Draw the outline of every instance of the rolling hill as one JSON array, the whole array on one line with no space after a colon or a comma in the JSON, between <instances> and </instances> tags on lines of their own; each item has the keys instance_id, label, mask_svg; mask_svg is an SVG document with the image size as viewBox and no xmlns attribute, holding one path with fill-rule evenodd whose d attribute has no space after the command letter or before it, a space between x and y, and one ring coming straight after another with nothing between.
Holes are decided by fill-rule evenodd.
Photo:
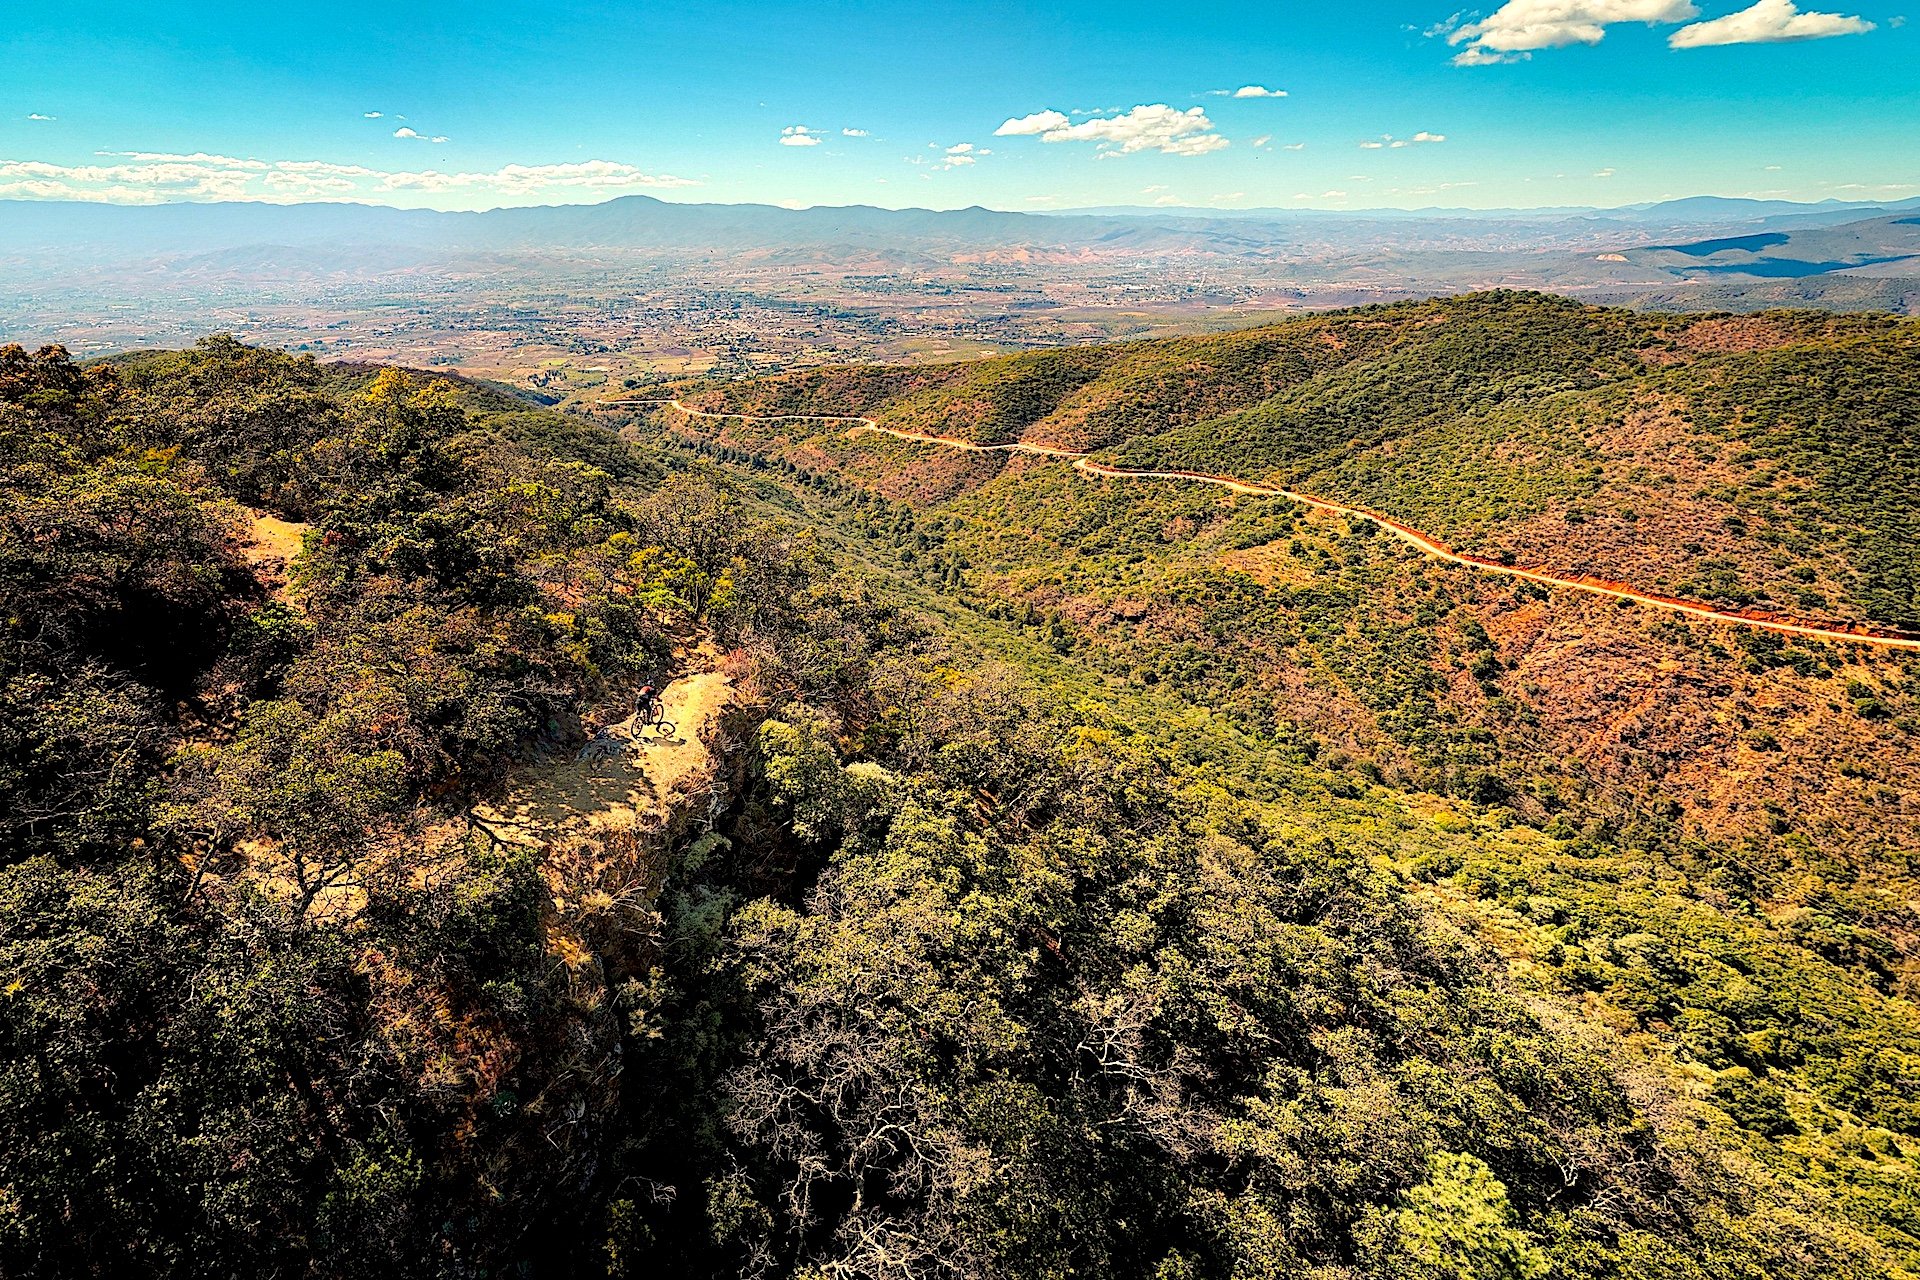
<instances>
[{"instance_id":1,"label":"rolling hill","mask_svg":"<svg viewBox=\"0 0 1920 1280\"><path fill-rule=\"evenodd\" d=\"M1544 295L1486 294L1311 317L1223 335L1041 353L931 368L822 370L700 393L693 402L712 410L873 414L886 426L989 443L1021 440L1095 451L1095 460L1130 468L1194 470L1271 483L1376 509L1473 553L1729 604L1920 631L1920 557L1910 496L1920 484L1920 327L1886 318L1797 313L1697 318L1602 309Z\"/></svg>"}]
</instances>

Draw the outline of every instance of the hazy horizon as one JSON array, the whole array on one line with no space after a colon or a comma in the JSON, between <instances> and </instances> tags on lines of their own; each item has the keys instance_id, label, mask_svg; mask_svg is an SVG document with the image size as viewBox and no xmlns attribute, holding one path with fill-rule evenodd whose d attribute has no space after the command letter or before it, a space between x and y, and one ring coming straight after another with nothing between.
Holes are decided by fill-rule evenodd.
<instances>
[{"instance_id":1,"label":"hazy horizon","mask_svg":"<svg viewBox=\"0 0 1920 1280\"><path fill-rule=\"evenodd\" d=\"M176 206L298 208L323 207L381 209L403 212L470 214L520 210L598 207L637 197L668 205L727 208L763 208L794 212L822 209L869 209L890 212L952 213L979 210L998 213L1049 216L1110 213L1231 215L1278 214L1323 214L1359 216L1375 213L1412 214L1574 214L1642 210L1695 201L1714 201L1811 208L1868 208L1895 207L1920 201L1920 187L1915 194L1877 199L1826 197L1807 199L1700 191L1674 192L1650 199L1608 204L1478 205L1470 203L1384 204L1344 207L1309 204L1290 206L1251 205L1229 209L1206 205L1104 203L1044 209L1009 207L987 203L957 205L895 204L871 200L824 201L804 204L745 199L713 200L669 196L648 192L623 192L596 198L496 204L472 208L444 209L354 197L286 199L267 197L189 198L143 202L111 202L64 197L0 196L0 205L98 206L138 210Z\"/></svg>"}]
</instances>

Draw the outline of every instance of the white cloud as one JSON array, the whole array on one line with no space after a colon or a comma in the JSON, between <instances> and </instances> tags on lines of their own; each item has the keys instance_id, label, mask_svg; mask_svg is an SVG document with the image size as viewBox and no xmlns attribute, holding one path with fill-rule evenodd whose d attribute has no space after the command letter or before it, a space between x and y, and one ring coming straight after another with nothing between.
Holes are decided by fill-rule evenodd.
<instances>
[{"instance_id":1,"label":"white cloud","mask_svg":"<svg viewBox=\"0 0 1920 1280\"><path fill-rule=\"evenodd\" d=\"M969 142L962 142L946 147L939 167L945 169L965 167L977 163L978 158L991 155L991 150L980 148ZM938 143L929 145L938 149Z\"/></svg>"},{"instance_id":2,"label":"white cloud","mask_svg":"<svg viewBox=\"0 0 1920 1280\"><path fill-rule=\"evenodd\" d=\"M323 175L333 177L363 177L378 176L380 171L357 165L344 165L319 161L281 161L270 166L274 171L299 174Z\"/></svg>"},{"instance_id":3,"label":"white cloud","mask_svg":"<svg viewBox=\"0 0 1920 1280\"><path fill-rule=\"evenodd\" d=\"M1397 196L1411 195L1416 196L1428 196L1440 194L1450 190L1479 185L1474 182L1449 182L1414 188L1388 188L1385 194Z\"/></svg>"},{"instance_id":4,"label":"white cloud","mask_svg":"<svg viewBox=\"0 0 1920 1280\"><path fill-rule=\"evenodd\" d=\"M511 164L490 172L393 171L315 160L266 161L205 154L134 152L104 156L117 163L62 165L30 160L0 160L0 197L70 200L134 204L219 200L286 202L316 199L348 199L370 202L401 192L462 193L508 200L578 191L606 196L635 191L695 186L694 180L647 173L631 165L601 160L541 165Z\"/></svg>"},{"instance_id":5,"label":"white cloud","mask_svg":"<svg viewBox=\"0 0 1920 1280\"><path fill-rule=\"evenodd\" d=\"M1444 35L1450 45L1463 46L1453 60L1458 65L1482 65L1523 60L1537 50L1601 42L1609 25L1638 22L1653 26L1687 23L1668 37L1672 48L1806 40L1871 31L1875 25L1859 16L1800 11L1794 0L1759 0L1745 10L1698 23L1700 12L1693 0L1508 0L1488 17L1462 23L1459 14L1427 31L1428 35Z\"/></svg>"},{"instance_id":6,"label":"white cloud","mask_svg":"<svg viewBox=\"0 0 1920 1280\"><path fill-rule=\"evenodd\" d=\"M1442 23L1433 34L1445 34L1449 44L1465 46L1453 61L1459 65L1479 65L1523 59L1536 50L1579 44L1599 44L1608 25L1633 22L1657 25L1683 22L1699 16L1693 0L1509 0L1486 18L1466 23Z\"/></svg>"},{"instance_id":7,"label":"white cloud","mask_svg":"<svg viewBox=\"0 0 1920 1280\"><path fill-rule=\"evenodd\" d=\"M56 119L54 116L37 112L27 114L26 119L30 121L45 122L50 122Z\"/></svg>"},{"instance_id":8,"label":"white cloud","mask_svg":"<svg viewBox=\"0 0 1920 1280\"><path fill-rule=\"evenodd\" d=\"M843 128L841 131L842 136L850 138L864 138L869 136L869 131L864 129L852 128Z\"/></svg>"},{"instance_id":9,"label":"white cloud","mask_svg":"<svg viewBox=\"0 0 1920 1280\"><path fill-rule=\"evenodd\" d=\"M1150 151L1194 157L1230 146L1228 140L1213 132L1215 125L1198 106L1182 112L1164 104L1137 105L1125 114L1089 118L1074 124L1062 112L1049 110L1005 121L996 131L996 136L1038 136L1045 143L1084 141L1095 143L1104 157Z\"/></svg>"},{"instance_id":10,"label":"white cloud","mask_svg":"<svg viewBox=\"0 0 1920 1280\"><path fill-rule=\"evenodd\" d=\"M1246 85L1231 91L1231 96L1238 99L1279 98L1288 96L1287 90L1276 90L1257 85Z\"/></svg>"},{"instance_id":11,"label":"white cloud","mask_svg":"<svg viewBox=\"0 0 1920 1280\"><path fill-rule=\"evenodd\" d=\"M1715 19L1683 27L1669 37L1668 45L1677 49L1753 43L1771 43L1815 39L1868 32L1874 29L1874 24L1858 16L1800 11L1793 0L1759 0L1749 8Z\"/></svg>"},{"instance_id":12,"label":"white cloud","mask_svg":"<svg viewBox=\"0 0 1920 1280\"><path fill-rule=\"evenodd\" d=\"M1269 134L1265 135L1261 135L1250 140L1250 146L1257 149L1266 147L1272 142L1272 135Z\"/></svg>"},{"instance_id":13,"label":"white cloud","mask_svg":"<svg viewBox=\"0 0 1920 1280\"><path fill-rule=\"evenodd\" d=\"M1305 150L1307 145L1304 141L1299 143L1283 144L1283 150L1296 152Z\"/></svg>"},{"instance_id":14,"label":"white cloud","mask_svg":"<svg viewBox=\"0 0 1920 1280\"><path fill-rule=\"evenodd\" d=\"M811 147L819 145L822 140L817 131L802 125L792 125L782 129L779 141L780 145L791 147Z\"/></svg>"},{"instance_id":15,"label":"white cloud","mask_svg":"<svg viewBox=\"0 0 1920 1280\"><path fill-rule=\"evenodd\" d=\"M489 173L379 173L380 187L389 190L415 188L436 189L479 188L504 194L525 195L552 189L627 190L639 188L672 188L698 185L696 181L665 175L649 175L632 166L609 161L597 160L539 165L510 164Z\"/></svg>"},{"instance_id":16,"label":"white cloud","mask_svg":"<svg viewBox=\"0 0 1920 1280\"><path fill-rule=\"evenodd\" d=\"M1362 149L1370 150L1385 149L1399 149L1414 145L1445 143L1447 135L1421 130L1409 138L1399 138L1392 135L1384 135L1380 138L1361 141L1358 145Z\"/></svg>"},{"instance_id":17,"label":"white cloud","mask_svg":"<svg viewBox=\"0 0 1920 1280\"><path fill-rule=\"evenodd\" d=\"M64 166L40 161L0 160L0 194L55 199L111 199L126 203L155 203L170 199L240 199L259 174L257 170L184 158L160 156L130 164Z\"/></svg>"},{"instance_id":18,"label":"white cloud","mask_svg":"<svg viewBox=\"0 0 1920 1280\"><path fill-rule=\"evenodd\" d=\"M362 114L364 119L378 119L382 117L383 113L379 111L369 111Z\"/></svg>"},{"instance_id":19,"label":"white cloud","mask_svg":"<svg viewBox=\"0 0 1920 1280\"><path fill-rule=\"evenodd\" d=\"M358 188L351 178L292 172L275 171L267 174L261 180L266 188L294 199L303 199L350 195Z\"/></svg>"},{"instance_id":20,"label":"white cloud","mask_svg":"<svg viewBox=\"0 0 1920 1280\"><path fill-rule=\"evenodd\" d=\"M449 139L445 136L430 136L422 134L407 125L394 131L392 136L397 139L416 140L436 144L446 143Z\"/></svg>"},{"instance_id":21,"label":"white cloud","mask_svg":"<svg viewBox=\"0 0 1920 1280\"><path fill-rule=\"evenodd\" d=\"M188 154L148 152L112 152L95 153L100 155L143 162L165 164L209 165L224 168L263 171L271 167L268 162L250 158L246 159L200 152Z\"/></svg>"},{"instance_id":22,"label":"white cloud","mask_svg":"<svg viewBox=\"0 0 1920 1280\"><path fill-rule=\"evenodd\" d=\"M1069 117L1058 111L1046 110L1023 117L1008 119L995 132L995 136L1025 136L1040 135L1066 128L1070 124Z\"/></svg>"},{"instance_id":23,"label":"white cloud","mask_svg":"<svg viewBox=\"0 0 1920 1280\"><path fill-rule=\"evenodd\" d=\"M1597 179L1608 179L1615 176L1616 170L1612 167L1606 167L1595 172L1592 176Z\"/></svg>"}]
</instances>

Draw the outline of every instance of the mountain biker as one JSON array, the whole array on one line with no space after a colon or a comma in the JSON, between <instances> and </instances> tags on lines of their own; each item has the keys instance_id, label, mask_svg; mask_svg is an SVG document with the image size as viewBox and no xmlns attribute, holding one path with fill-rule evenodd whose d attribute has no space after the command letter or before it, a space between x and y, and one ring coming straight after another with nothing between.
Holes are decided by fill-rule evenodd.
<instances>
[{"instance_id":1,"label":"mountain biker","mask_svg":"<svg viewBox=\"0 0 1920 1280\"><path fill-rule=\"evenodd\" d=\"M656 687L649 682L637 692L635 699L635 710L636 722L642 726L658 723L662 717L661 701Z\"/></svg>"}]
</instances>

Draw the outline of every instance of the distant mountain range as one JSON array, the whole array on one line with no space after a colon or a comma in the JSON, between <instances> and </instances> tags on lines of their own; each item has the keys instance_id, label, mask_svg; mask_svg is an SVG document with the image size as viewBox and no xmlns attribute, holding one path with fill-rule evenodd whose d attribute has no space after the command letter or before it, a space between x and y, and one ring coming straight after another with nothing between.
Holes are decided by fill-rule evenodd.
<instances>
[{"instance_id":1,"label":"distant mountain range","mask_svg":"<svg viewBox=\"0 0 1920 1280\"><path fill-rule=\"evenodd\" d=\"M678 203L637 195L597 203L450 213L345 203L271 204L244 202L126 206L52 201L0 201L0 244L8 256L77 250L141 255L196 253L260 245L329 246L378 244L447 251L603 248L661 251L716 249L825 250L841 253L947 246L1098 248L1107 253L1181 248L1228 257L1319 241L1330 234L1353 241L1406 239L1409 227L1425 228L1421 236L1465 249L1521 223L1538 227L1536 250L1590 240L1610 225L1623 230L1622 249L1635 247L1630 229L1810 228L1920 211L1920 199L1893 203L1760 201L1706 196L1609 209L1234 210L1108 208L1049 213L1010 212L974 207L955 210L885 209L869 206L824 206L795 210L771 205Z\"/></svg>"},{"instance_id":2,"label":"distant mountain range","mask_svg":"<svg viewBox=\"0 0 1920 1280\"><path fill-rule=\"evenodd\" d=\"M1920 214L1789 230L1771 231L1635 249L1625 255L1628 261L1684 277L1741 276L1756 278L1798 278L1847 272L1864 275L1909 276L1920 274Z\"/></svg>"},{"instance_id":3,"label":"distant mountain range","mask_svg":"<svg viewBox=\"0 0 1920 1280\"><path fill-rule=\"evenodd\" d=\"M1819 220L1854 220L1881 211L1920 209L1920 197L1897 202L1828 200L1809 202L1712 196L1695 196L1620 206L1561 206L1518 208L1427 207L1412 209L1381 207L1344 211L1311 209L1263 208L1227 210L1179 206L1113 206L1078 208L1040 216L1200 216L1219 219L1296 219L1357 217L1400 220L1430 218L1496 220L1598 217L1616 221L1661 223L1685 220L1762 219L1780 217L1803 223Z\"/></svg>"},{"instance_id":4,"label":"distant mountain range","mask_svg":"<svg viewBox=\"0 0 1920 1280\"><path fill-rule=\"evenodd\" d=\"M1093 277L1145 270L1167 278L1311 292L1347 287L1401 296L1496 288L1540 288L1612 301L1742 308L1783 303L1903 310L1920 309L1920 201L1802 203L1703 196L1609 209L1219 210L1111 208L1039 213L972 208L945 210L678 203L631 195L597 204L447 213L352 204L207 203L139 207L0 200L0 296L137 301L218 286L222 297L296 303L317 282L377 292L441 281L454 287L582 291L622 270L664 271L692 283L718 282L729 273L802 269L887 275L960 269L976 280L1040 271Z\"/></svg>"}]
</instances>

